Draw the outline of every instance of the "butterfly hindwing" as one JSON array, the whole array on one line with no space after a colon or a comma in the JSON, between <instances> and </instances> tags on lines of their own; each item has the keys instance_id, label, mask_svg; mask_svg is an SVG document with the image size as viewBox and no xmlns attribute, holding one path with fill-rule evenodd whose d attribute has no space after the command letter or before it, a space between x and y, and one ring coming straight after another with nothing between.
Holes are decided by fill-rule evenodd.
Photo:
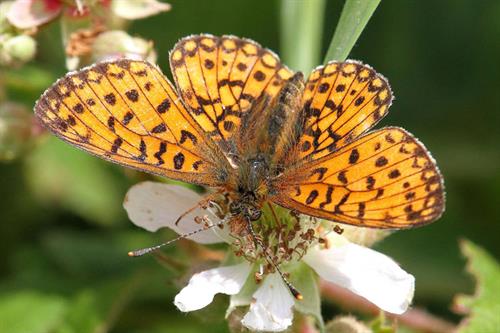
<instances>
[{"instance_id":1,"label":"butterfly hindwing","mask_svg":"<svg viewBox=\"0 0 500 333\"><path fill-rule=\"evenodd\" d=\"M171 68L181 96L199 125L215 140L228 142L240 133L242 119L249 111L254 102L260 99L265 93L270 99L277 95L287 79L291 77L293 73L280 63L279 59L275 54L252 41L231 36L216 37L209 35L195 35L180 40L175 46L170 55Z\"/></svg>"},{"instance_id":2,"label":"butterfly hindwing","mask_svg":"<svg viewBox=\"0 0 500 333\"><path fill-rule=\"evenodd\" d=\"M408 132L399 128L385 128L367 134L329 155L294 170L286 171L276 185L278 194L272 199L275 203L308 215L359 226L383 228L406 228L431 222L440 216L444 208L444 195L441 175L434 161L424 146Z\"/></svg>"},{"instance_id":3,"label":"butterfly hindwing","mask_svg":"<svg viewBox=\"0 0 500 333\"><path fill-rule=\"evenodd\" d=\"M218 185L213 175L214 169L222 167L215 163L213 146L179 101L173 87L165 78L158 68L146 62L129 60L119 60L112 62L100 63L77 72L68 74L47 90L35 106L35 112L48 129L66 141L82 149L111 161L141 170L175 179L206 185ZM205 149L199 149L200 145L205 145Z\"/></svg>"}]
</instances>

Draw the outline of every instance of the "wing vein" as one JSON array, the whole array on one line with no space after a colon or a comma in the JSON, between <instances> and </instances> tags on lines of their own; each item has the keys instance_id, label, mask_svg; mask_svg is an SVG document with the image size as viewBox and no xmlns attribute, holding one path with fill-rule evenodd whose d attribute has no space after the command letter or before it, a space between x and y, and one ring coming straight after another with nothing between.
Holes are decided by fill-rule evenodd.
<instances>
[{"instance_id":1,"label":"wing vein","mask_svg":"<svg viewBox=\"0 0 500 333\"><path fill-rule=\"evenodd\" d=\"M105 141L112 145L113 143L109 141L102 135L97 131L91 129L85 121L75 113L72 113L75 117L79 119L82 124L89 130L93 133L97 134L100 137ZM91 108L87 108L88 112L92 114L98 122L102 125L107 129L108 129L106 124L101 121L90 109ZM78 99L82 104L83 105L85 105L79 94L74 89L73 92ZM92 88L88 85L91 89L99 101L108 112L109 112L98 96L95 93ZM61 100L61 102L65 105L68 110L71 110L68 106L64 101L61 95L58 94ZM134 156L133 154L121 147L120 148L120 149L126 152L133 158ZM129 144L130 146L135 147L134 145L129 142L124 138L120 138Z\"/></svg>"}]
</instances>

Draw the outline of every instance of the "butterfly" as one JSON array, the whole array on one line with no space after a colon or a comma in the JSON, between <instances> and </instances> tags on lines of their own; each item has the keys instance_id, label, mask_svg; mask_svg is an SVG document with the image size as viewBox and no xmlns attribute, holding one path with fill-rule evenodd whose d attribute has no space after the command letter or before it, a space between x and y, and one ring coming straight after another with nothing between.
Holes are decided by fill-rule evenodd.
<instances>
[{"instance_id":1,"label":"butterfly","mask_svg":"<svg viewBox=\"0 0 500 333\"><path fill-rule=\"evenodd\" d=\"M59 80L43 94L36 104L35 113L48 129L66 142L106 160L146 172L186 182L215 188L229 197L232 229L242 233L261 217L263 204L272 203L306 215L362 227L404 229L426 224L436 220L444 210L443 180L434 160L423 144L402 128L389 127L368 131L387 114L392 101L392 93L387 80L370 67L356 61L332 61L313 70L307 79L283 65L275 54L251 40L230 36L219 37L202 34L181 39L170 53L170 64L176 86L165 77L157 66L144 61L125 59L99 63L67 75Z\"/></svg>"}]
</instances>

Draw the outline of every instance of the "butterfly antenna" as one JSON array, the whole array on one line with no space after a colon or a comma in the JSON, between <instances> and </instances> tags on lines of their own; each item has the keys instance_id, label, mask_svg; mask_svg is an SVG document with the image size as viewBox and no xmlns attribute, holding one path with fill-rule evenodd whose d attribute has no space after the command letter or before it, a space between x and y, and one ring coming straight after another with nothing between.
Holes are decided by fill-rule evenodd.
<instances>
[{"instance_id":1,"label":"butterfly antenna","mask_svg":"<svg viewBox=\"0 0 500 333\"><path fill-rule=\"evenodd\" d=\"M215 227L224 225L227 221L227 218L215 224L211 224L199 229L180 235L173 239L158 245L154 246L133 251L128 252L128 256L133 257L139 257L149 253L154 252L158 250L163 247L173 243L177 241L191 236L204 231L211 229Z\"/></svg>"},{"instance_id":2,"label":"butterfly antenna","mask_svg":"<svg viewBox=\"0 0 500 333\"><path fill-rule=\"evenodd\" d=\"M177 226L181 220L196 209L200 207L202 207L202 208L206 205L217 205L215 201L211 201L216 198L224 191L222 190L218 190L218 191L211 194L207 196L200 201L195 205L187 210L178 217L174 224Z\"/></svg>"},{"instance_id":3,"label":"butterfly antenna","mask_svg":"<svg viewBox=\"0 0 500 333\"><path fill-rule=\"evenodd\" d=\"M279 267L279 266L271 257L268 252L268 247L264 245L264 244L260 238L258 238L254 231L251 220L247 219L247 222L250 233L252 235L253 239L263 250L267 260L275 269L279 274L291 293L294 297L294 298L298 300L302 300L303 296L293 285L286 277Z\"/></svg>"}]
</instances>

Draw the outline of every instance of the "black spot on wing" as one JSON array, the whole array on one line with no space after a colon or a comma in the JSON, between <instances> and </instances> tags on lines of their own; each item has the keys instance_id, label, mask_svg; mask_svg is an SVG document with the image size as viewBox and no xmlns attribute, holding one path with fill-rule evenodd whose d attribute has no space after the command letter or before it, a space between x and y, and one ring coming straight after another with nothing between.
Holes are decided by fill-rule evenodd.
<instances>
[{"instance_id":1,"label":"black spot on wing","mask_svg":"<svg viewBox=\"0 0 500 333\"><path fill-rule=\"evenodd\" d=\"M111 148L111 152L113 153L117 153L117 152L121 145L122 145L123 141L121 138L116 138L113 143Z\"/></svg>"},{"instance_id":2,"label":"black spot on wing","mask_svg":"<svg viewBox=\"0 0 500 333\"><path fill-rule=\"evenodd\" d=\"M165 132L167 129L165 123L162 123L154 127L151 131L156 134Z\"/></svg>"},{"instance_id":3,"label":"black spot on wing","mask_svg":"<svg viewBox=\"0 0 500 333\"><path fill-rule=\"evenodd\" d=\"M163 161L162 156L167 150L167 146L165 142L161 142L159 148L159 149L154 155L154 156L158 161L158 165L160 165L164 164L164 159Z\"/></svg>"},{"instance_id":4,"label":"black spot on wing","mask_svg":"<svg viewBox=\"0 0 500 333\"><path fill-rule=\"evenodd\" d=\"M183 169L182 168L185 161L185 157L183 153L181 152L180 152L176 154L173 159L174 164L174 168L177 170Z\"/></svg>"},{"instance_id":5,"label":"black spot on wing","mask_svg":"<svg viewBox=\"0 0 500 333\"><path fill-rule=\"evenodd\" d=\"M115 97L114 93L110 93L104 96L104 100L110 105L115 105L116 103L116 95Z\"/></svg>"},{"instance_id":6,"label":"black spot on wing","mask_svg":"<svg viewBox=\"0 0 500 333\"><path fill-rule=\"evenodd\" d=\"M181 144L185 143L187 139L191 140L193 144L195 144L197 143L197 139L195 135L190 132L186 130L181 130L181 137L179 143Z\"/></svg>"},{"instance_id":7,"label":"black spot on wing","mask_svg":"<svg viewBox=\"0 0 500 333\"><path fill-rule=\"evenodd\" d=\"M137 102L139 98L139 95L137 90L136 89L132 89L126 92L125 93L125 94L128 99L133 102Z\"/></svg>"},{"instance_id":8,"label":"black spot on wing","mask_svg":"<svg viewBox=\"0 0 500 333\"><path fill-rule=\"evenodd\" d=\"M309 195L307 199L306 200L306 204L310 205L311 204L315 201L319 194L320 193L316 190L312 190Z\"/></svg>"}]
</instances>

